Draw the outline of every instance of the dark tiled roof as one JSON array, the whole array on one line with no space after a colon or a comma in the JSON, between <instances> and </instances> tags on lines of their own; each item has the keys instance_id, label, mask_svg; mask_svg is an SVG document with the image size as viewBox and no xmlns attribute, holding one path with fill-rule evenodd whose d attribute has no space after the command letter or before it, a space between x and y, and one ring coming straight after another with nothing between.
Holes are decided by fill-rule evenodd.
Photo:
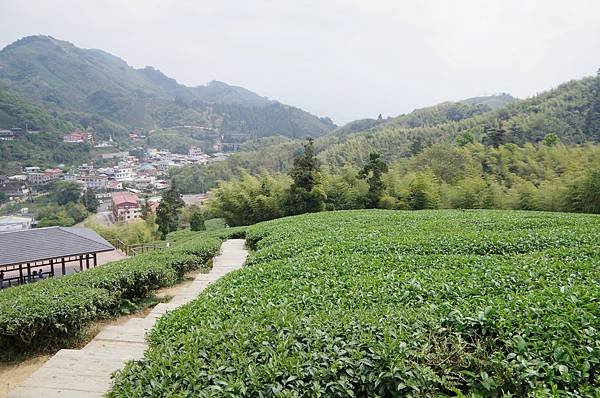
<instances>
[{"instance_id":1,"label":"dark tiled roof","mask_svg":"<svg viewBox=\"0 0 600 398\"><path fill-rule=\"evenodd\" d=\"M113 246L91 229L71 227L49 227L30 230L0 233L0 266L14 264L31 262L54 258L73 256L81 254L115 250Z\"/></svg>"}]
</instances>

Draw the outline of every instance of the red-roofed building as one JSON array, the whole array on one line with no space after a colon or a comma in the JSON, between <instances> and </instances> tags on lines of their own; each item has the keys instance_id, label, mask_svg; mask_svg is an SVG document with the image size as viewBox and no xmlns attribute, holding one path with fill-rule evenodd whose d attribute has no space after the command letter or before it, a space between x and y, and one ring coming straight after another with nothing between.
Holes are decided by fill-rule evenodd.
<instances>
[{"instance_id":1,"label":"red-roofed building","mask_svg":"<svg viewBox=\"0 0 600 398\"><path fill-rule=\"evenodd\" d=\"M111 195L111 200L113 215L116 221L130 222L141 218L141 209L137 195L129 192L116 192Z\"/></svg>"},{"instance_id":2,"label":"red-roofed building","mask_svg":"<svg viewBox=\"0 0 600 398\"><path fill-rule=\"evenodd\" d=\"M68 134L63 136L63 142L70 143L78 143L89 142L94 145L93 132L92 128L87 130L88 131L82 132L77 130L72 132Z\"/></svg>"}]
</instances>

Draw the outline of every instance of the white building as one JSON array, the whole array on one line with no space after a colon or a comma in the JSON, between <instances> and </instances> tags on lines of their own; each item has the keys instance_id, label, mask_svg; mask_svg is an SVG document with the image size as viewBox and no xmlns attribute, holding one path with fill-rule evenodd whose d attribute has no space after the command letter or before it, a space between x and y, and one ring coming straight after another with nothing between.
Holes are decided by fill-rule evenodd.
<instances>
[{"instance_id":1,"label":"white building","mask_svg":"<svg viewBox=\"0 0 600 398\"><path fill-rule=\"evenodd\" d=\"M120 167L115 167L114 170L115 181L128 181L132 179L132 171L130 168Z\"/></svg>"},{"instance_id":2,"label":"white building","mask_svg":"<svg viewBox=\"0 0 600 398\"><path fill-rule=\"evenodd\" d=\"M26 230L31 229L33 221L32 217L12 216L4 216L0 218L0 233L5 232L10 232L15 231Z\"/></svg>"}]
</instances>

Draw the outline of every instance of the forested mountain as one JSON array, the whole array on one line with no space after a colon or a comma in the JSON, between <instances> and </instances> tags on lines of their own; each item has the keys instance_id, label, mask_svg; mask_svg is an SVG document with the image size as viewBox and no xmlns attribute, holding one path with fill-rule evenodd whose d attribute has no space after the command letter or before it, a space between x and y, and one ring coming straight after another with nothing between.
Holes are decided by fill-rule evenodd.
<instances>
[{"instance_id":1,"label":"forested mountain","mask_svg":"<svg viewBox=\"0 0 600 398\"><path fill-rule=\"evenodd\" d=\"M18 127L29 130L29 133L11 141L0 141L0 174L20 173L23 165L35 165L43 167L78 162L85 162L89 157L91 147L87 144L69 144L63 143L63 134L75 128L74 124L64 120L57 116L47 112L42 108L29 102L16 93L5 87L0 86L0 129L12 127Z\"/></svg>"},{"instance_id":2,"label":"forested mountain","mask_svg":"<svg viewBox=\"0 0 600 398\"><path fill-rule=\"evenodd\" d=\"M522 146L528 143L538 144L547 136L555 137L565 145L576 145L588 142L595 143L600 142L600 76L568 82L550 91L525 100L509 101L505 106L494 109L480 99L457 103L448 102L394 118L381 120L371 119L354 122L314 141L319 162L328 169L334 169L349 165L362 168L370 153L374 151L381 153L386 161L393 162L410 157L437 143L459 146L474 142L494 146L505 144L514 144ZM203 191L214 186L217 179L227 179L244 169L252 173L257 173L262 169L280 172L289 170L292 158L301 150L301 144L293 141L285 141L234 154L224 163L198 167L183 168L174 174L184 190ZM364 126L364 131L355 131Z\"/></svg>"},{"instance_id":3,"label":"forested mountain","mask_svg":"<svg viewBox=\"0 0 600 398\"><path fill-rule=\"evenodd\" d=\"M224 135L235 134L256 137L279 135L291 137L320 136L336 128L330 119L317 117L299 109L262 97L243 88L213 81L206 86L188 87L180 84L151 67L136 69L129 66L124 60L100 50L79 48L70 43L47 36L30 36L14 42L0 51L0 83L17 92L24 98L78 125L93 126L99 134L119 136L131 129L159 129L182 125L190 125Z\"/></svg>"}]
</instances>

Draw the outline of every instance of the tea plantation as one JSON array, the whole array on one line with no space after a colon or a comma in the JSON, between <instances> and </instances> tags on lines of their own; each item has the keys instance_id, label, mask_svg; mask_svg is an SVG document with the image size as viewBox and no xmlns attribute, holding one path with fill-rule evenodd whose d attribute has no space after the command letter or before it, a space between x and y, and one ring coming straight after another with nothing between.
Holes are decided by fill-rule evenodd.
<instances>
[{"instance_id":1,"label":"tea plantation","mask_svg":"<svg viewBox=\"0 0 600 398\"><path fill-rule=\"evenodd\" d=\"M269 221L246 228L247 241L255 250L244 268L221 279L195 301L162 318L150 335L151 347L142 361L131 363L118 375L109 397L235 397L307 397L486 396L599 396L600 380L600 216L508 211L432 211L410 212L372 210L320 213Z\"/></svg>"},{"instance_id":2,"label":"tea plantation","mask_svg":"<svg viewBox=\"0 0 600 398\"><path fill-rule=\"evenodd\" d=\"M119 314L122 308L148 296L153 290L179 282L186 272L192 269L209 266L208 262L219 250L220 244L227 234L234 233L236 229L231 229L225 232L206 233L202 239L191 240L183 235L175 236L176 240L170 249L148 253L68 276L48 279L34 283L0 290L0 361L12 360L32 352L58 349L70 346L82 336L91 321Z\"/></svg>"}]
</instances>

